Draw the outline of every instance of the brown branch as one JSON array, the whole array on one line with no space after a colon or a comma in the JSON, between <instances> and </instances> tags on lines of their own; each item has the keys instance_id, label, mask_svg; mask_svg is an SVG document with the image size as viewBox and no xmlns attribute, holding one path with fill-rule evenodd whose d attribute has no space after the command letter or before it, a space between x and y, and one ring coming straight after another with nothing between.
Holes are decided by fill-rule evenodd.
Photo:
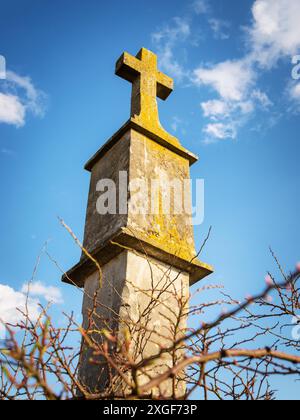
<instances>
[{"instance_id":1,"label":"brown branch","mask_svg":"<svg viewBox=\"0 0 300 420\"><path fill-rule=\"evenodd\" d=\"M245 357L253 359L261 359L265 357L269 357L288 362L295 364L300 364L300 357L295 356L291 355L281 352L273 351L269 349L262 349L260 350L225 350L209 354L208 355L191 357L184 360L175 366L146 384L140 387L140 392L145 393L145 394L166 380L170 377L177 374L185 369L190 365L197 364L203 365L213 361L218 361L229 358L236 358Z\"/></svg>"}]
</instances>

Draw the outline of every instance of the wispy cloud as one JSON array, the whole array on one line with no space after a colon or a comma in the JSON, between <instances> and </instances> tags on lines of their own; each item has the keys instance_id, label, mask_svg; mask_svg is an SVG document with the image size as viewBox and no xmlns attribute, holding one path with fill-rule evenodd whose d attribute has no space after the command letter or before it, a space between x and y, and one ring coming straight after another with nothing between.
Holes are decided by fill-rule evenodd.
<instances>
[{"instance_id":1,"label":"wispy cloud","mask_svg":"<svg viewBox=\"0 0 300 420\"><path fill-rule=\"evenodd\" d=\"M182 80L186 75L186 71L183 66L176 59L174 55L174 50L178 44L178 43L182 43L187 40L191 33L190 25L188 19L176 17L172 19L171 24L166 26L152 34L152 41L154 44L158 53L160 62L160 66L162 70L167 72L177 79Z\"/></svg>"},{"instance_id":2,"label":"wispy cloud","mask_svg":"<svg viewBox=\"0 0 300 420\"><path fill-rule=\"evenodd\" d=\"M0 123L13 125L17 127L25 126L27 114L31 114L38 117L43 117L45 112L46 95L35 87L32 81L29 77L23 77L11 71L6 71L6 79L0 81Z\"/></svg>"},{"instance_id":3,"label":"wispy cloud","mask_svg":"<svg viewBox=\"0 0 300 420\"><path fill-rule=\"evenodd\" d=\"M206 144L210 144L215 142L219 140L224 140L229 139L236 138L236 132L237 128L235 123L231 122L232 123L208 123L203 132L207 134L207 137L204 142Z\"/></svg>"},{"instance_id":4,"label":"wispy cloud","mask_svg":"<svg viewBox=\"0 0 300 420\"><path fill-rule=\"evenodd\" d=\"M267 94L258 88L258 79L263 72L274 67L280 59L284 59L297 52L300 45L300 28L297 17L300 13L300 2L285 0L255 0L252 9L253 20L251 25L245 30L247 38L245 48L246 52L244 58L234 59L208 66L202 66L194 71L194 84L211 87L219 96L213 101L206 102L201 104L205 116L211 119L204 129L204 133L209 136L205 141L220 139L236 138L238 131L238 127L247 121L246 115L251 116L257 108L267 110L273 105ZM290 88L290 95L295 101L300 95L300 88L295 85ZM228 131L228 120L230 120L230 128Z\"/></svg>"},{"instance_id":5,"label":"wispy cloud","mask_svg":"<svg viewBox=\"0 0 300 420\"><path fill-rule=\"evenodd\" d=\"M209 6L208 0L195 0L192 5L192 7L195 13L199 15L202 14L206 14L210 12L210 4Z\"/></svg>"},{"instance_id":6,"label":"wispy cloud","mask_svg":"<svg viewBox=\"0 0 300 420\"><path fill-rule=\"evenodd\" d=\"M192 3L188 13L180 17L173 17L169 23L160 28L151 35L152 42L158 54L161 69L167 72L178 81L189 80L191 71L185 67L183 63L177 58L180 52L179 47L185 50L185 45L187 41L190 45L196 46L202 37L192 26L193 17L202 15L206 20L214 38L223 40L229 37L227 31L230 27L230 23L221 19L218 19L212 16L212 10L208 0L197 0Z\"/></svg>"},{"instance_id":7,"label":"wispy cloud","mask_svg":"<svg viewBox=\"0 0 300 420\"><path fill-rule=\"evenodd\" d=\"M290 112L296 115L300 115L300 85L299 81L298 83L294 81L292 83L291 81L286 90L287 95L290 99L291 103Z\"/></svg>"},{"instance_id":8,"label":"wispy cloud","mask_svg":"<svg viewBox=\"0 0 300 420\"><path fill-rule=\"evenodd\" d=\"M273 68L282 59L289 57L296 52L300 46L300 26L298 20L300 13L300 2L287 0L255 0L252 9L253 20L251 25L246 30L247 40L246 44L247 52L243 58L238 60L229 60L207 68L200 67L195 72L195 83L212 87L218 95L220 100L226 101L227 114L219 115L219 124L224 124L229 117L237 127L241 122L241 115L240 111L244 104L245 98L249 98L247 107L249 116L256 110L258 106L266 110L273 105L266 93L261 91L257 86L258 77L265 71ZM236 138L237 130L232 132L230 137L225 130L223 137L220 132L212 132L210 122L204 129L204 133L215 139ZM297 86L291 86L290 95L296 101L300 91ZM203 103L204 115L216 119L216 115L208 115L207 104ZM241 112L245 122L245 112Z\"/></svg>"},{"instance_id":9,"label":"wispy cloud","mask_svg":"<svg viewBox=\"0 0 300 420\"><path fill-rule=\"evenodd\" d=\"M42 283L38 281L28 284L24 284L22 288L21 292L25 294L29 293L29 296L36 297L40 297L46 300L47 302L55 304L61 304L63 303L63 299L61 291L59 288L52 286L47 286Z\"/></svg>"},{"instance_id":10,"label":"wispy cloud","mask_svg":"<svg viewBox=\"0 0 300 420\"><path fill-rule=\"evenodd\" d=\"M212 18L208 21L213 32L214 38L217 39L225 40L229 38L230 37L229 30L231 26L230 22L220 19L214 18Z\"/></svg>"},{"instance_id":11,"label":"wispy cloud","mask_svg":"<svg viewBox=\"0 0 300 420\"><path fill-rule=\"evenodd\" d=\"M20 291L17 291L7 285L0 284L0 339L5 338L6 332L5 324L15 325L20 322L24 321L24 314L27 313L32 322L36 321L40 315L41 311L40 302L38 298L42 298L48 302L58 304L63 303L61 291L58 288L50 286L46 286L39 282L35 282L30 285L28 294L28 285L24 285Z\"/></svg>"},{"instance_id":12,"label":"wispy cloud","mask_svg":"<svg viewBox=\"0 0 300 420\"><path fill-rule=\"evenodd\" d=\"M10 94L5 94L0 92L0 123L11 124L20 127L24 125L25 121L26 110L24 105L20 100L18 96Z\"/></svg>"},{"instance_id":13,"label":"wispy cloud","mask_svg":"<svg viewBox=\"0 0 300 420\"><path fill-rule=\"evenodd\" d=\"M273 114L280 115L275 109L274 104L267 93L260 86L260 79L263 74L277 65L280 60L286 59L297 53L300 47L300 27L299 23L300 9L300 2L292 0L254 0L252 7L252 19L248 27L243 28L243 43L244 55L213 64L205 63L195 69L189 69L185 67L175 59L175 53L182 42L191 41L194 30L193 19L181 18L157 33L153 38L159 46L161 63L165 71L180 81L184 80L196 86L209 88L215 95L208 101L200 103L203 114L208 120L204 128L205 142L210 143L217 140L232 139L236 138L240 129L258 110L268 112L271 119ZM207 1L198 0L192 3L193 14L205 18L214 38L220 40L228 39L231 23L213 15L213 6ZM289 82L286 92L295 109L299 110L300 94L299 81Z\"/></svg>"},{"instance_id":14,"label":"wispy cloud","mask_svg":"<svg viewBox=\"0 0 300 420\"><path fill-rule=\"evenodd\" d=\"M0 55L0 80L6 78L6 60L4 56Z\"/></svg>"},{"instance_id":15,"label":"wispy cloud","mask_svg":"<svg viewBox=\"0 0 300 420\"><path fill-rule=\"evenodd\" d=\"M218 94L218 98L200 103L205 117L211 120L204 129L205 135L210 137L205 139L205 143L212 143L214 139L236 139L239 129L257 109L267 110L273 105L266 93L261 91L256 85L258 76L247 56L245 59L228 61L220 63L214 66L197 68L194 72L194 83L199 86L205 86L209 87Z\"/></svg>"}]
</instances>

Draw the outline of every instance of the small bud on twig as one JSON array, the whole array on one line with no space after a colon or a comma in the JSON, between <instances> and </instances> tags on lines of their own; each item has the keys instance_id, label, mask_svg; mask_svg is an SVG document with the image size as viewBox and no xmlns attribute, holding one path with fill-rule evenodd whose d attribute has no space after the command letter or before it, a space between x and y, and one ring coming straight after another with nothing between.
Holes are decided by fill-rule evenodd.
<instances>
[{"instance_id":1,"label":"small bud on twig","mask_svg":"<svg viewBox=\"0 0 300 420\"><path fill-rule=\"evenodd\" d=\"M274 283L272 277L269 275L267 275L265 279L266 284L269 286L273 286Z\"/></svg>"}]
</instances>

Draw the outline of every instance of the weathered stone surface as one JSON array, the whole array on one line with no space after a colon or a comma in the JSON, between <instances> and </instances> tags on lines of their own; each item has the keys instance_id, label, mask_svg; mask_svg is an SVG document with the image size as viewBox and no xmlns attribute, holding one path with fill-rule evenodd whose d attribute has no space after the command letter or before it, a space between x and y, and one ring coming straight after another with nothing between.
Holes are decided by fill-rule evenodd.
<instances>
[{"instance_id":1,"label":"weathered stone surface","mask_svg":"<svg viewBox=\"0 0 300 420\"><path fill-rule=\"evenodd\" d=\"M99 215L97 211L96 204L98 198L100 194L96 191L96 187L99 180L104 179L110 179L115 182L119 193L119 175L120 171L129 172L130 158L131 132L127 132L120 141L113 146L107 155L98 161L93 167L92 172L89 195L86 219L84 240L83 245L90 252L94 251L96 248L110 239L123 227L127 225L127 214L113 214ZM119 195L117 192L117 207L119 207Z\"/></svg>"},{"instance_id":2,"label":"weathered stone surface","mask_svg":"<svg viewBox=\"0 0 300 420\"><path fill-rule=\"evenodd\" d=\"M130 351L133 360L139 362L151 356L157 355L162 346L171 346L174 341L186 333L186 321L188 308L189 288L189 276L156 260L132 251L124 251L109 263L103 266L103 287L99 289L99 277L96 271L86 279L84 290L85 294L82 313L84 321L83 325L85 329L89 330L90 315L94 307L94 297L97 292L97 315L93 317L95 324L92 328L98 330L99 334L94 334L94 339L99 342L105 337L99 333L104 330L115 331L121 341L125 330L129 332L132 341ZM88 362L93 357L92 352L83 345L80 363L80 379L92 393L107 391L111 392L121 397L127 392L125 384L118 380L114 381L109 378L109 370L106 364L101 368ZM158 359L146 372L151 378L163 373L179 361L184 356L184 352L179 349L171 354L166 354ZM171 380L164 383L161 390L166 397L172 397L173 389ZM185 385L179 376L176 380L177 396L183 396L185 391ZM149 377L140 374L138 383L142 385L148 381ZM165 291L161 297L161 290Z\"/></svg>"},{"instance_id":3,"label":"weathered stone surface","mask_svg":"<svg viewBox=\"0 0 300 420\"><path fill-rule=\"evenodd\" d=\"M85 230L84 247L90 252L94 251L117 233L121 228L125 228L134 233L140 238L165 251L188 261L192 260L196 255L193 234L191 215L191 204L189 204L189 211L184 211L180 214L175 214L174 207L174 197L171 197L171 203L170 214L165 214L163 206L165 200L163 186L169 182L175 180L183 184L183 180L189 180L189 163L186 159L167 149L137 132L131 129L119 142L115 144L108 154L98 161L92 169L92 173ZM147 201L150 211L145 214L136 214L129 206L127 215L117 214L98 215L96 207L96 203L100 194L96 190L97 182L105 177L114 181L117 187L117 208L119 208L119 171L125 171L129 174L127 186L132 180L141 179L147 180L148 196L141 199ZM158 214L151 214L151 183L154 179L159 181L159 189L156 200L158 204ZM180 198L183 203L183 190ZM128 204L131 198L129 193L128 198Z\"/></svg>"},{"instance_id":4,"label":"weathered stone surface","mask_svg":"<svg viewBox=\"0 0 300 420\"><path fill-rule=\"evenodd\" d=\"M131 135L130 156L130 177L133 179L143 179L147 180L148 190L148 197L143 197L142 200L147 201L148 205L154 200L151 194L151 181L158 180L159 188L155 194L154 202L157 203L157 215L150 212L146 214L135 214L129 210L127 228L133 231L146 242L150 242L158 248L188 261L196 257L191 214L191 200L188 192L188 207L185 211L183 204L184 194L184 180L189 180L190 176L189 165L188 161L175 153L165 148L137 132L132 131ZM182 188L178 196L174 198L172 189L169 198L163 188L172 182L178 183ZM182 212L176 213L175 204L179 204L181 200ZM165 212L164 205L170 203L170 212Z\"/></svg>"},{"instance_id":5,"label":"weathered stone surface","mask_svg":"<svg viewBox=\"0 0 300 420\"><path fill-rule=\"evenodd\" d=\"M135 233L124 228L102 246L98 247L92 254L102 267L121 253L123 249L129 248L145 254L149 256L157 259L172 267L177 268L182 272L188 273L190 277L190 286L201 280L212 273L212 267L196 259L192 261L185 260L164 251L151 244L149 239L146 243ZM95 269L95 265L93 261L87 258L82 258L80 262L77 264L63 276L62 280L67 283L80 287L84 287L86 278L92 274Z\"/></svg>"},{"instance_id":6,"label":"weathered stone surface","mask_svg":"<svg viewBox=\"0 0 300 420\"><path fill-rule=\"evenodd\" d=\"M100 332L105 329L112 331L117 331L119 323L119 315L121 308L123 291L126 283L127 261L127 255L125 251L118 255L118 256L102 267L103 282L103 286L100 290L99 275L98 271L95 271L86 278L84 286L84 297L82 310L83 320L83 328L88 331L91 317L95 302L95 293L97 293L96 303L97 303L96 316L92 317L95 324L92 329L97 329L100 333L94 335L95 342L103 343L104 337ZM81 381L89 392L93 393L102 392L111 386L109 382L109 370L107 365L100 367L89 362L93 356L93 352L90 347L85 345L83 341L80 358L79 377Z\"/></svg>"}]
</instances>

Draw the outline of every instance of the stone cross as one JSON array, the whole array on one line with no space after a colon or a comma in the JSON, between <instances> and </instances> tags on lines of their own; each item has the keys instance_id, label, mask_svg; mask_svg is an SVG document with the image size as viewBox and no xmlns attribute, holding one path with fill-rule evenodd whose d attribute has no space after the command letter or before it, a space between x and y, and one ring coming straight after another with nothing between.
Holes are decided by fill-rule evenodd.
<instances>
[{"instance_id":1,"label":"stone cross","mask_svg":"<svg viewBox=\"0 0 300 420\"><path fill-rule=\"evenodd\" d=\"M158 97L165 101L173 90L173 80L166 75L158 71L157 66L157 56L147 49L142 48L136 57L126 53L123 54L117 63L116 68L116 74L121 77L127 80L133 84L131 104L131 117L142 125L156 128L160 125L156 98Z\"/></svg>"},{"instance_id":2,"label":"stone cross","mask_svg":"<svg viewBox=\"0 0 300 420\"><path fill-rule=\"evenodd\" d=\"M134 57L125 52L117 62L116 74L133 83L131 118L101 148L88 162L85 167L91 174L91 178L82 255L80 262L63 277L63 281L84 288L83 315L83 327L88 330L91 326L91 313L97 308L92 317L93 340L101 346L104 341L103 329L114 335L122 342L124 335L130 338L130 357L137 362L159 354L161 346L168 347L178 338L186 333L190 286L213 272L212 267L198 260L194 242L189 178L191 165L197 161L197 157L182 146L178 139L166 132L160 125L156 98L167 99L173 88L173 80L157 70L157 56L144 48ZM89 392L115 393L120 398L125 397L128 390L120 380L112 378L111 369L102 359L101 366L91 363L93 352L83 341L79 370L79 379ZM151 378L163 373L184 357L184 351L180 349L172 354L168 354L152 363L150 367L137 375L139 384L144 384ZM165 397L184 396L185 386L182 375L165 382L160 389ZM99 200L102 194L107 194L108 201L112 198L119 212L107 211L99 212ZM154 194L151 188L145 188L140 196L133 191L132 186L138 180L143 181L145 187L149 187L154 179L158 186ZM152 202L154 197L157 203L157 211L136 211L140 203ZM171 181L173 185L181 185L176 196L173 189L169 195L165 188ZM182 202L184 194L187 205L182 212L175 211L178 202ZM166 197L176 198L166 212L163 203ZM109 180L107 184L108 191L104 193L103 180ZM101 281L99 281L99 267L101 267Z\"/></svg>"},{"instance_id":3,"label":"stone cross","mask_svg":"<svg viewBox=\"0 0 300 420\"><path fill-rule=\"evenodd\" d=\"M136 57L126 53L121 56L116 65L116 74L119 76L132 83L131 108L131 121L140 127L155 135L171 144L180 146L178 140L173 136L168 133L162 128L160 123L157 102L157 97L165 101L173 91L174 83L172 79L158 70L157 61L157 56L149 50L142 48L139 52Z\"/></svg>"}]
</instances>

